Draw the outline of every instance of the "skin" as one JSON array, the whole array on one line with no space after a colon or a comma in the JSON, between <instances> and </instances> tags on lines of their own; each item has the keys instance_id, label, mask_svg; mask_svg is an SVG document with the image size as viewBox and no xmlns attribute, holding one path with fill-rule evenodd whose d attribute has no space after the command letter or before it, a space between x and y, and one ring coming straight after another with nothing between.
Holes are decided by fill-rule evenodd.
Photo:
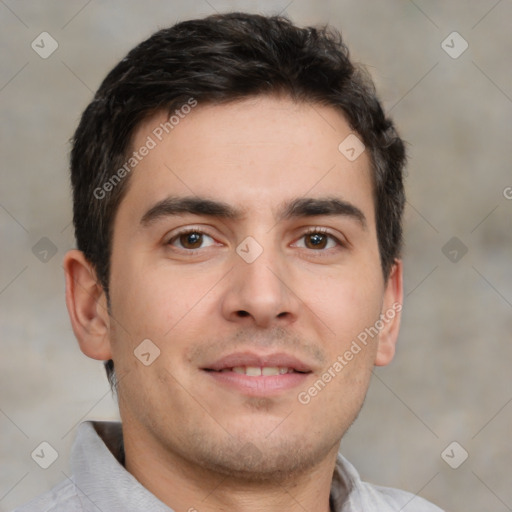
<instances>
[{"instance_id":1,"label":"skin","mask_svg":"<svg viewBox=\"0 0 512 512\"><path fill-rule=\"evenodd\" d=\"M387 365L393 358L400 320L400 312L307 404L300 403L296 395L310 387L351 345L354 338L402 300L402 265L397 259L387 280L382 274L377 240L369 158L366 151L351 163L337 148L352 131L342 115L331 107L292 102L289 98L264 96L219 106L198 105L137 165L115 219L110 282L110 315L103 289L98 285L93 268L78 250L69 251L65 259L67 303L74 331L84 354L99 360L113 358L119 382L119 406L123 424L127 469L151 492L176 511L198 510L277 511L329 510L329 491L339 442L362 406L374 365ZM308 363L311 370L299 387L268 395L254 396L220 384L203 368L218 358L239 350L265 355L283 351ZM168 197L202 197L226 203L242 212L239 218L222 218L187 213L161 216L145 224L140 219L158 202ZM363 212L366 224L351 215L321 215L280 218L282 203L301 198L340 198ZM264 251L251 263L245 262L235 250L248 235L254 238ZM156 126L167 118L162 112L139 126L132 147L141 147ZM161 354L147 367L133 353L144 339L151 339ZM194 239L200 248L190 250L190 237L175 237L180 229L189 227L208 235ZM336 238L304 233L321 228Z\"/></svg>"}]
</instances>

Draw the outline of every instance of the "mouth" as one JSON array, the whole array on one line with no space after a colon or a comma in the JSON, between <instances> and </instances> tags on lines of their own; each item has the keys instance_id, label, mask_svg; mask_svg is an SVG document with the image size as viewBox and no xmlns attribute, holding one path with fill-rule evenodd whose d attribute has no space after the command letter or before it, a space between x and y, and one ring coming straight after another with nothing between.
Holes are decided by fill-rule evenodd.
<instances>
[{"instance_id":1,"label":"mouth","mask_svg":"<svg viewBox=\"0 0 512 512\"><path fill-rule=\"evenodd\" d=\"M234 373L246 375L251 377L268 376L282 375L292 373L310 373L308 372L302 372L289 367L267 366L260 367L258 366L238 366L236 367L228 368L224 368L220 370L206 369L204 371L214 371L224 373Z\"/></svg>"},{"instance_id":2,"label":"mouth","mask_svg":"<svg viewBox=\"0 0 512 512\"><path fill-rule=\"evenodd\" d=\"M285 353L265 355L260 355L246 352L231 354L201 368L210 378L223 387L250 396L269 396L278 394L304 384L305 379L313 372L311 366L295 357Z\"/></svg>"}]
</instances>

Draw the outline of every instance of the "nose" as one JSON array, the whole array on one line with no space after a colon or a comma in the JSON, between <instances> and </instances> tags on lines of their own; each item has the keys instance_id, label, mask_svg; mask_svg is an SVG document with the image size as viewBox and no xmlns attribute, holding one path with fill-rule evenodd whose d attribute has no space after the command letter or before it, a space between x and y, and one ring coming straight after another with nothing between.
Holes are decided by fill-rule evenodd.
<instances>
[{"instance_id":1,"label":"nose","mask_svg":"<svg viewBox=\"0 0 512 512\"><path fill-rule=\"evenodd\" d=\"M248 263L235 255L239 259L230 273L228 285L223 297L222 308L223 315L228 321L235 322L248 326L267 328L275 326L284 326L293 323L297 318L301 302L290 287L291 273L275 253L270 255L270 251L264 251L254 262Z\"/></svg>"}]
</instances>

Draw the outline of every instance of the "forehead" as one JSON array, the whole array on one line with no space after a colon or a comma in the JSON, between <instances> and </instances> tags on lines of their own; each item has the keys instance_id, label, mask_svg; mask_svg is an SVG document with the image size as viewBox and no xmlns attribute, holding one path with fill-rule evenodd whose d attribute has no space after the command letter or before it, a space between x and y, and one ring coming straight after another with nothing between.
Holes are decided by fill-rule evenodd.
<instances>
[{"instance_id":1,"label":"forehead","mask_svg":"<svg viewBox=\"0 0 512 512\"><path fill-rule=\"evenodd\" d=\"M346 138L355 136L342 114L333 108L310 103L298 103L286 98L262 96L220 105L198 105L191 109L180 110L170 119L169 114L161 112L146 120L137 128L132 144L132 151L144 153L130 176L130 185L124 202L130 203L131 209L142 209L170 194L193 195L216 198L235 205L271 208L285 199L306 196L336 195L360 203L360 208L373 211L370 160L366 151L351 162L338 147ZM151 149L141 151L145 146Z\"/></svg>"}]
</instances>

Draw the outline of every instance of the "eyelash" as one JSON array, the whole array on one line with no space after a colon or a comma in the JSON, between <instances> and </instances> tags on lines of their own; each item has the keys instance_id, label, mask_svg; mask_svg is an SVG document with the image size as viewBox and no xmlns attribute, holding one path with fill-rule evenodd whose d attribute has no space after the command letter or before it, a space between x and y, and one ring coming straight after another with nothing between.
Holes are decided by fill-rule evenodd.
<instances>
[{"instance_id":1,"label":"eyelash","mask_svg":"<svg viewBox=\"0 0 512 512\"><path fill-rule=\"evenodd\" d=\"M313 227L304 232L297 240L299 240L306 236L313 234L320 234L328 236L332 240L340 247L342 248L346 247L346 243L342 242L325 228L319 227ZM189 227L182 230L174 234L166 243L166 245L172 245L172 243L184 235L195 233L202 235L206 235L214 240L214 237L207 232L200 228ZM189 254L194 254L204 248L192 249L186 249L177 247L180 250L185 251ZM316 252L322 252L329 249L318 250L310 249L311 251Z\"/></svg>"}]
</instances>

